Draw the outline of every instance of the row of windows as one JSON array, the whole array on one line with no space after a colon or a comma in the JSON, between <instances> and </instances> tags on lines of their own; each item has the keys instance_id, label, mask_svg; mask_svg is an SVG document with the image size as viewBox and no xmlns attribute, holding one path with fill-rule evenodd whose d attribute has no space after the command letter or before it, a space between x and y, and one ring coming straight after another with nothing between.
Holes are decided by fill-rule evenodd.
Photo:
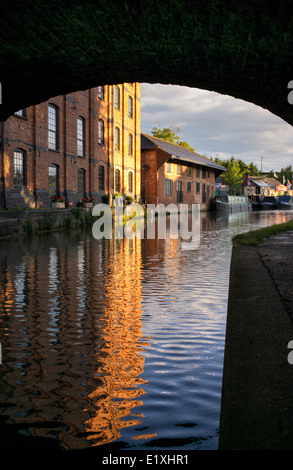
<instances>
[{"instance_id":1,"label":"row of windows","mask_svg":"<svg viewBox=\"0 0 293 470\"><path fill-rule=\"evenodd\" d=\"M18 149L14 151L14 157L13 161L14 165L14 184L24 186L25 184L25 151ZM52 164L49 167L49 191L50 195L58 194L59 192L58 184L59 178L59 169L58 165ZM83 197L85 190L85 169L78 169L77 172L78 191L78 195ZM99 190L104 192L105 188L105 170L104 166L100 165L98 171L98 180ZM115 191L120 193L121 185L120 170L116 168L115 173ZM133 173L129 171L128 176L128 192L133 193Z\"/></svg>"},{"instance_id":2,"label":"row of windows","mask_svg":"<svg viewBox=\"0 0 293 470\"><path fill-rule=\"evenodd\" d=\"M48 146L50 150L57 150L57 144L58 146L57 137L57 109L54 105L49 105L48 110ZM81 117L77 117L77 152L78 156L83 157L85 156L85 119ZM99 119L98 124L98 145L104 145L105 127L103 119ZM119 151L121 146L120 129L119 127L115 127L115 150ZM130 132L128 135L128 154L133 156L133 136Z\"/></svg>"},{"instance_id":3,"label":"row of windows","mask_svg":"<svg viewBox=\"0 0 293 470\"><path fill-rule=\"evenodd\" d=\"M120 193L121 191L121 180L120 171L121 170L117 169L115 171L115 191L116 193ZM128 191L129 193L133 193L133 174L134 173L130 172L128 174Z\"/></svg>"},{"instance_id":4,"label":"row of windows","mask_svg":"<svg viewBox=\"0 0 293 470\"><path fill-rule=\"evenodd\" d=\"M119 127L115 127L115 149L116 151L120 151L121 149L121 136L120 129ZM128 153L129 155L133 155L133 136L130 132L128 135Z\"/></svg>"},{"instance_id":5,"label":"row of windows","mask_svg":"<svg viewBox=\"0 0 293 470\"><path fill-rule=\"evenodd\" d=\"M118 110L122 109L121 108L121 91L119 85L115 86L115 93L114 98L115 108ZM128 99L128 117L133 118L134 109L133 104L133 98L129 94ZM98 86L98 98L102 100L106 99L105 98L105 91L104 86Z\"/></svg>"},{"instance_id":6,"label":"row of windows","mask_svg":"<svg viewBox=\"0 0 293 470\"><path fill-rule=\"evenodd\" d=\"M57 108L52 105L48 105L48 146L50 150L57 150ZM85 157L85 119L81 117L77 117L77 155L81 157ZM105 127L103 119L99 119L98 124L98 145L104 145ZM119 151L121 146L120 129L119 127L115 127L115 150ZM133 136L130 132L128 135L128 154L133 156Z\"/></svg>"},{"instance_id":7,"label":"row of windows","mask_svg":"<svg viewBox=\"0 0 293 470\"><path fill-rule=\"evenodd\" d=\"M18 149L14 151L13 161L14 167L14 185L19 185L24 186L26 182L25 179L25 153L22 149ZM58 194L58 189L56 186L58 179L58 165L52 164L49 167L49 190L50 194ZM105 171L104 166L100 165L98 174L99 176L99 190L104 191L105 189ZM78 180L80 180L80 173L86 170L78 169Z\"/></svg>"},{"instance_id":8,"label":"row of windows","mask_svg":"<svg viewBox=\"0 0 293 470\"><path fill-rule=\"evenodd\" d=\"M79 196L83 195L85 192L85 170L83 169L78 169L77 177L78 179L78 191L77 191ZM104 167L100 165L99 170L99 190L104 190L105 188L105 182L104 178L105 176L104 171ZM115 173L115 192L120 193L121 187L121 183L120 170L116 168ZM128 191L129 193L133 193L133 173L129 171L128 176Z\"/></svg>"},{"instance_id":9,"label":"row of windows","mask_svg":"<svg viewBox=\"0 0 293 470\"><path fill-rule=\"evenodd\" d=\"M49 167L49 193L51 196L59 194L59 169L58 165L52 164ZM77 194L79 198L83 198L85 196L86 180L86 170L79 168L77 171ZM99 189L104 190L104 167L100 165L99 170Z\"/></svg>"},{"instance_id":10,"label":"row of windows","mask_svg":"<svg viewBox=\"0 0 293 470\"><path fill-rule=\"evenodd\" d=\"M166 165L166 172L170 174L171 172L172 174L172 164L173 166L174 167L176 165L176 170L177 174L182 174L182 166L181 164L173 164L170 162L167 162ZM210 169L208 169L202 168L202 178L206 178L206 177L210 178ZM186 171L186 175L187 177L191 177L192 175L192 169L191 167L187 167ZM196 167L196 177L200 178L200 167Z\"/></svg>"},{"instance_id":11,"label":"row of windows","mask_svg":"<svg viewBox=\"0 0 293 470\"><path fill-rule=\"evenodd\" d=\"M51 150L58 151L58 108L51 104L48 107L48 148ZM85 157L85 119L81 117L77 117L77 155L81 157ZM99 118L98 125L98 145L104 145L105 141L105 125L103 120ZM120 131L119 127L115 127L115 150L120 150L121 143L120 140ZM133 136L130 132L128 135L128 154L133 156ZM129 113L133 114L133 100L131 96L129 102ZM25 117L25 110L20 110L15 113L15 115L21 117ZM100 95L103 96L103 91ZM104 88L103 86L98 88ZM119 87L116 87L120 90Z\"/></svg>"},{"instance_id":12,"label":"row of windows","mask_svg":"<svg viewBox=\"0 0 293 470\"><path fill-rule=\"evenodd\" d=\"M49 191L50 195L59 194L58 180L59 182L59 167L53 164L49 166ZM77 171L77 193L80 198L84 197L85 193L86 171L80 168ZM99 166L99 189L104 191L105 187L105 170L103 166Z\"/></svg>"},{"instance_id":13,"label":"row of windows","mask_svg":"<svg viewBox=\"0 0 293 470\"><path fill-rule=\"evenodd\" d=\"M165 179L165 196L172 196L173 194L173 188L174 184L173 180L169 179ZM213 196L214 187L206 184L202 182L202 187L204 193L205 191L208 198ZM177 187L176 188L177 192L183 192L183 182L179 180L175 183L177 183ZM186 193L191 193L192 191L192 183L193 182L190 181L186 182ZM195 192L196 194L200 194L200 187L201 183L200 182L196 182L195 187Z\"/></svg>"}]
</instances>

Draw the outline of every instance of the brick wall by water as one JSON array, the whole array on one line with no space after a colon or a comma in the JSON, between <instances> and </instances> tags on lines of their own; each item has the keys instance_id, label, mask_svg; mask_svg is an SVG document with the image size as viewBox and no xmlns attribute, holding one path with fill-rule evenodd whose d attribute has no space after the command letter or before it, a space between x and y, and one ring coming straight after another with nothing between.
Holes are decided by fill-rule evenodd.
<instances>
[{"instance_id":1,"label":"brick wall by water","mask_svg":"<svg viewBox=\"0 0 293 470\"><path fill-rule=\"evenodd\" d=\"M115 85L98 87L52 98L45 102L25 109L22 116L13 115L2 124L1 135L2 146L0 171L1 181L0 201L1 207L48 207L51 203L51 196L49 192L49 165L55 165L58 169L58 194L64 197L66 202L71 202L75 205L81 198L78 188L77 170L84 170L84 196L93 196L95 202L100 202L104 193L115 193L114 180L115 169L120 169L120 192L139 200L141 188L140 175L140 83L116 85L120 91L120 106L115 107ZM48 108L52 104L57 111L57 147L53 150L48 147ZM24 153L24 184L15 185L14 176L14 153L17 149ZM82 118L84 123L84 151L82 156L77 150L77 118ZM120 148L115 149L115 127L120 128ZM103 185L98 177L102 166L104 175ZM129 149L129 134L131 134L133 143L131 153ZM103 121L103 135L101 139L99 121ZM131 114L129 112L129 101L131 97L133 105ZM128 183L132 172L132 186ZM103 88L102 95L99 88Z\"/></svg>"},{"instance_id":2,"label":"brick wall by water","mask_svg":"<svg viewBox=\"0 0 293 470\"><path fill-rule=\"evenodd\" d=\"M160 161L162 157L156 149L143 149L141 155L142 179L142 199L148 204L156 204L160 203L165 205L182 203L188 204L190 209L192 204L200 204L201 209L209 209L212 201L215 195L215 173L213 169L199 165L193 165L172 160ZM165 180L172 180L172 192L167 195ZM181 192L180 196L177 192Z\"/></svg>"}]
</instances>

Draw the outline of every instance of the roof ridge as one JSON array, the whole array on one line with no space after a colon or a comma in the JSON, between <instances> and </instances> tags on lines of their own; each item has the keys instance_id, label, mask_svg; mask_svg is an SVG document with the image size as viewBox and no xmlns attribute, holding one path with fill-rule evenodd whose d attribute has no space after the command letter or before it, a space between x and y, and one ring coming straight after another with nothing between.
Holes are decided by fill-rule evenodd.
<instances>
[{"instance_id":1,"label":"roof ridge","mask_svg":"<svg viewBox=\"0 0 293 470\"><path fill-rule=\"evenodd\" d=\"M143 135L147 137L153 138L166 143L166 142L170 144L178 147L185 150L190 152L193 154L197 155L210 161L213 161L207 157L204 156L194 151L180 145L181 144L174 143L170 141L160 138L144 133L140 133Z\"/></svg>"},{"instance_id":2,"label":"roof ridge","mask_svg":"<svg viewBox=\"0 0 293 470\"><path fill-rule=\"evenodd\" d=\"M146 138L150 140L154 145L160 147L160 143L168 147L168 146L172 147L173 146L181 150L177 155L174 151L174 156L180 159L184 159L195 162L200 165L204 165L208 166L215 167L223 171L227 170L222 166L210 159L201 155L201 154L197 153L177 144L175 144L169 141L141 132L141 136ZM172 149L163 149L171 155L172 155ZM205 159L206 163L203 161Z\"/></svg>"}]
</instances>

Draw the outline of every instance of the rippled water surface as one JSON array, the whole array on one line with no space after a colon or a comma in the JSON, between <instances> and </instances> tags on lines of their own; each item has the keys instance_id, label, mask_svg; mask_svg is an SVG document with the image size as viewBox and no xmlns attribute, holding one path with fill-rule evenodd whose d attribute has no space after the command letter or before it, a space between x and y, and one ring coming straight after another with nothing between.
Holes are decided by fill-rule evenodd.
<instances>
[{"instance_id":1,"label":"rippled water surface","mask_svg":"<svg viewBox=\"0 0 293 470\"><path fill-rule=\"evenodd\" d=\"M5 436L9 436L10 446L17 448L18 438L35 437L35 447L41 448L46 439L64 449L83 449L95 446L115 445L115 448L193 450L217 449L229 277L232 237L238 233L292 219L292 212L251 212L216 217L214 213L201 213L198 222L199 236L195 244L182 247L180 240L170 238L149 240L95 240L90 233L70 232L56 232L27 239L1 242L0 287L0 340L2 348L0 403L0 417Z\"/></svg>"}]
</instances>

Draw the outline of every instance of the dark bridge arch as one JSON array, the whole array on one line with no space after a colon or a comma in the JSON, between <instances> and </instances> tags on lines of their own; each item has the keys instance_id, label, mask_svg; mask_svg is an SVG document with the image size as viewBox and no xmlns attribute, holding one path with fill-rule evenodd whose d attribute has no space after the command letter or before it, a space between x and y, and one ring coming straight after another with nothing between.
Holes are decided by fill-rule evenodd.
<instances>
[{"instance_id":1,"label":"dark bridge arch","mask_svg":"<svg viewBox=\"0 0 293 470\"><path fill-rule=\"evenodd\" d=\"M293 33L292 0L256 0L139 0L135 2L127 0L28 0L9 0L1 3L0 24L0 81L2 85L2 103L0 107L0 119L4 120L15 111L46 100L54 96L88 88L99 85L137 81L142 82L183 85L215 91L249 101L267 109L292 124L293 120L293 106L288 103L288 82L293 79L292 55L293 47Z\"/></svg>"}]
</instances>

